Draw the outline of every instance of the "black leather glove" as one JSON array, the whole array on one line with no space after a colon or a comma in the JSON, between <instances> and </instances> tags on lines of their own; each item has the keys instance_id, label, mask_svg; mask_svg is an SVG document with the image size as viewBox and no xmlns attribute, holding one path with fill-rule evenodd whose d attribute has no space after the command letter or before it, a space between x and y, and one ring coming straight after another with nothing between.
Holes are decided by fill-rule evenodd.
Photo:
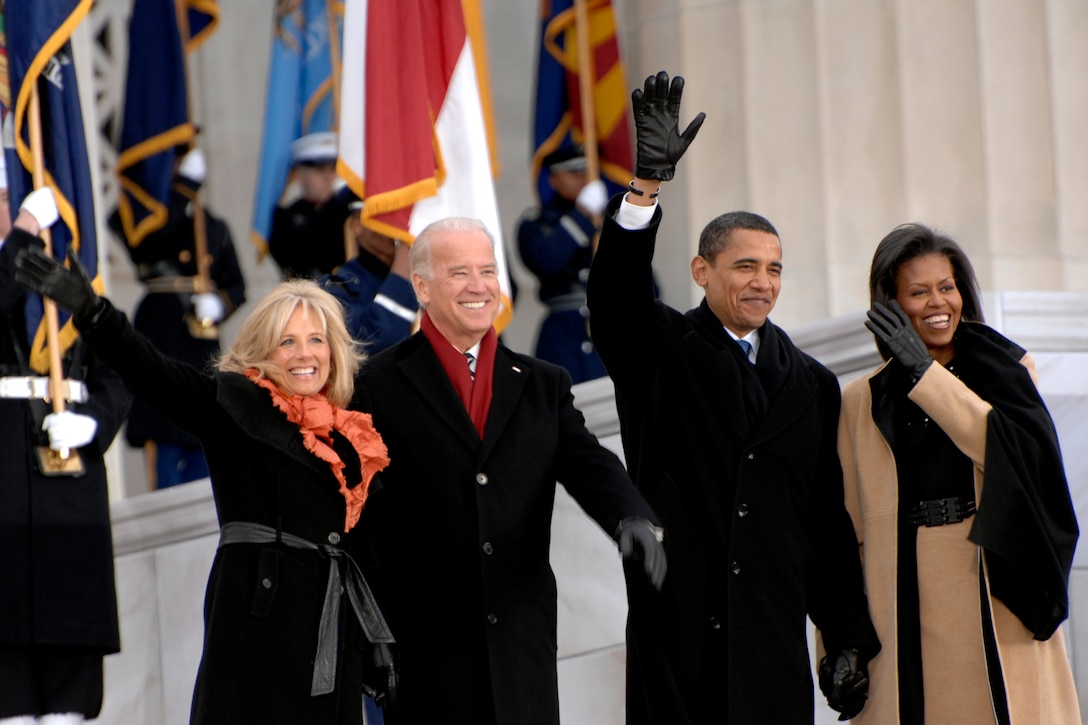
<instances>
[{"instance_id":1,"label":"black leather glove","mask_svg":"<svg viewBox=\"0 0 1088 725\"><path fill-rule=\"evenodd\" d=\"M868 318L864 325L882 341L894 358L907 369L915 380L920 378L934 361L928 350L902 308L895 300L891 300L888 308L876 302L867 314Z\"/></svg>"},{"instance_id":2,"label":"black leather glove","mask_svg":"<svg viewBox=\"0 0 1088 725\"><path fill-rule=\"evenodd\" d=\"M617 528L614 538L618 544L620 552L624 559L642 560L645 573L651 584L660 592L665 577L667 566L666 557L662 542L664 535L663 530L642 518L633 517L622 520Z\"/></svg>"},{"instance_id":3,"label":"black leather glove","mask_svg":"<svg viewBox=\"0 0 1088 725\"><path fill-rule=\"evenodd\" d=\"M68 256L72 269L69 269L41 249L31 248L21 250L15 260L16 271L15 276L16 281L27 289L52 299L61 307L69 311L78 319L86 319L92 316L96 309L98 299L90 280L74 249L69 245Z\"/></svg>"},{"instance_id":4,"label":"black leather glove","mask_svg":"<svg viewBox=\"0 0 1088 725\"><path fill-rule=\"evenodd\" d=\"M385 711L395 710L397 698L397 690L399 679L395 666L393 645L384 643L372 643L371 648L371 661L370 666L364 669L363 680L363 692Z\"/></svg>"},{"instance_id":5,"label":"black leather glove","mask_svg":"<svg viewBox=\"0 0 1088 725\"><path fill-rule=\"evenodd\" d=\"M819 668L819 685L831 708L840 713L838 720L843 721L851 719L860 713L867 699L869 680L866 663L861 662L857 649L850 649L842 652L832 659L831 655L825 656L821 661Z\"/></svg>"},{"instance_id":6,"label":"black leather glove","mask_svg":"<svg viewBox=\"0 0 1088 725\"><path fill-rule=\"evenodd\" d=\"M705 114L700 112L681 135L678 128L680 103L685 80L679 76L674 77L670 87L669 76L664 70L653 76L646 78L644 89L635 89L632 94L632 106L636 129L637 156L636 165L636 177L668 181L674 177L676 164L695 137L705 118Z\"/></svg>"}]
</instances>

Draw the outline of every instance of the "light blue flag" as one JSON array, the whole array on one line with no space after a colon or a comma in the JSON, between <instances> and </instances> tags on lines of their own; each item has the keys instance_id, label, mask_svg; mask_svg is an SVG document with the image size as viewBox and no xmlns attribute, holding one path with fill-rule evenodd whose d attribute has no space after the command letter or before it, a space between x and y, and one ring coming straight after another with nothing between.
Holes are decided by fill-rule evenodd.
<instances>
[{"instance_id":1,"label":"light blue flag","mask_svg":"<svg viewBox=\"0 0 1088 725\"><path fill-rule=\"evenodd\" d=\"M251 236L262 255L266 254L273 213L285 189L290 173L290 146L293 141L309 133L336 130L338 118L336 84L339 74L343 3L332 0L303 0L296 8L284 8L290 3L280 3L276 11L270 67L266 95L265 121Z\"/></svg>"}]
</instances>

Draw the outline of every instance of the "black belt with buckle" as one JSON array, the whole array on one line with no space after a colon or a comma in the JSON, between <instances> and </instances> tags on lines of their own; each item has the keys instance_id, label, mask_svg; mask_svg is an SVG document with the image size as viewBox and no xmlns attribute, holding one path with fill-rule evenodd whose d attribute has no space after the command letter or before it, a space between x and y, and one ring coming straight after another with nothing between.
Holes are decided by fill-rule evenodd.
<instances>
[{"instance_id":1,"label":"black belt with buckle","mask_svg":"<svg viewBox=\"0 0 1088 725\"><path fill-rule=\"evenodd\" d=\"M933 527L960 522L976 513L976 505L974 500L963 502L960 497L946 498L922 501L915 505L908 516L908 521L911 525Z\"/></svg>"}]
</instances>

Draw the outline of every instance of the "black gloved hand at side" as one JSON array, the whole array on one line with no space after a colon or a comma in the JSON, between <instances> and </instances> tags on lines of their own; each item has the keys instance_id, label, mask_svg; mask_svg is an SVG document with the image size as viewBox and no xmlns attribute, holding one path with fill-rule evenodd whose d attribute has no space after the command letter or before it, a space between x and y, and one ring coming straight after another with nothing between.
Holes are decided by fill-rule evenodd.
<instances>
[{"instance_id":1,"label":"black gloved hand at side","mask_svg":"<svg viewBox=\"0 0 1088 725\"><path fill-rule=\"evenodd\" d=\"M642 559L644 570L651 585L660 592L665 577L667 568L666 556L663 545L663 530L642 518L633 517L622 520L617 528L614 538L624 559Z\"/></svg>"},{"instance_id":2,"label":"black gloved hand at side","mask_svg":"<svg viewBox=\"0 0 1088 725\"><path fill-rule=\"evenodd\" d=\"M920 378L934 361L928 350L902 308L895 300L891 300L888 308L879 303L874 303L873 308L867 312L868 318L864 325L882 341L894 358L907 369L915 380Z\"/></svg>"},{"instance_id":3,"label":"black gloved hand at side","mask_svg":"<svg viewBox=\"0 0 1088 725\"><path fill-rule=\"evenodd\" d=\"M57 305L71 312L76 319L86 319L92 316L96 309L98 299L90 280L74 249L69 245L68 256L72 269L69 269L41 249L29 248L21 250L15 260L16 271L15 278L18 283L27 289L54 300Z\"/></svg>"},{"instance_id":4,"label":"black gloved hand at side","mask_svg":"<svg viewBox=\"0 0 1088 725\"><path fill-rule=\"evenodd\" d=\"M364 668L363 679L363 692L385 711L388 712L396 709L399 677L395 664L393 645L384 643L372 643L371 648L371 662L369 667Z\"/></svg>"},{"instance_id":5,"label":"black gloved hand at side","mask_svg":"<svg viewBox=\"0 0 1088 725\"><path fill-rule=\"evenodd\" d=\"M869 680L866 663L862 662L856 649L850 649L842 652L833 658L830 654L821 660L819 668L819 685L831 708L840 713L838 720L843 721L851 719L859 714L863 708L867 699Z\"/></svg>"},{"instance_id":6,"label":"black gloved hand at side","mask_svg":"<svg viewBox=\"0 0 1088 725\"><path fill-rule=\"evenodd\" d=\"M646 78L644 89L635 89L632 94L632 105L636 131L637 156L635 173L638 178L668 181L674 177L676 164L695 137L705 118L705 114L700 112L681 135L678 128L680 103L685 80L679 76L674 77L670 86L669 76L664 70L653 76Z\"/></svg>"}]
</instances>

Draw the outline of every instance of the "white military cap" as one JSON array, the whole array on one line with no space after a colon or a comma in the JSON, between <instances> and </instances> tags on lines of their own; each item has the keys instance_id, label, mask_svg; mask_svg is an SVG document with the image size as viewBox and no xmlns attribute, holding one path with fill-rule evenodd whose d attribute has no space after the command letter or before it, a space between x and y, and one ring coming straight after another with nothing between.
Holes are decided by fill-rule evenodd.
<instances>
[{"instance_id":1,"label":"white military cap","mask_svg":"<svg viewBox=\"0 0 1088 725\"><path fill-rule=\"evenodd\" d=\"M291 143L291 164L333 162L337 159L338 153L337 135L333 132L320 132L305 135Z\"/></svg>"}]
</instances>

